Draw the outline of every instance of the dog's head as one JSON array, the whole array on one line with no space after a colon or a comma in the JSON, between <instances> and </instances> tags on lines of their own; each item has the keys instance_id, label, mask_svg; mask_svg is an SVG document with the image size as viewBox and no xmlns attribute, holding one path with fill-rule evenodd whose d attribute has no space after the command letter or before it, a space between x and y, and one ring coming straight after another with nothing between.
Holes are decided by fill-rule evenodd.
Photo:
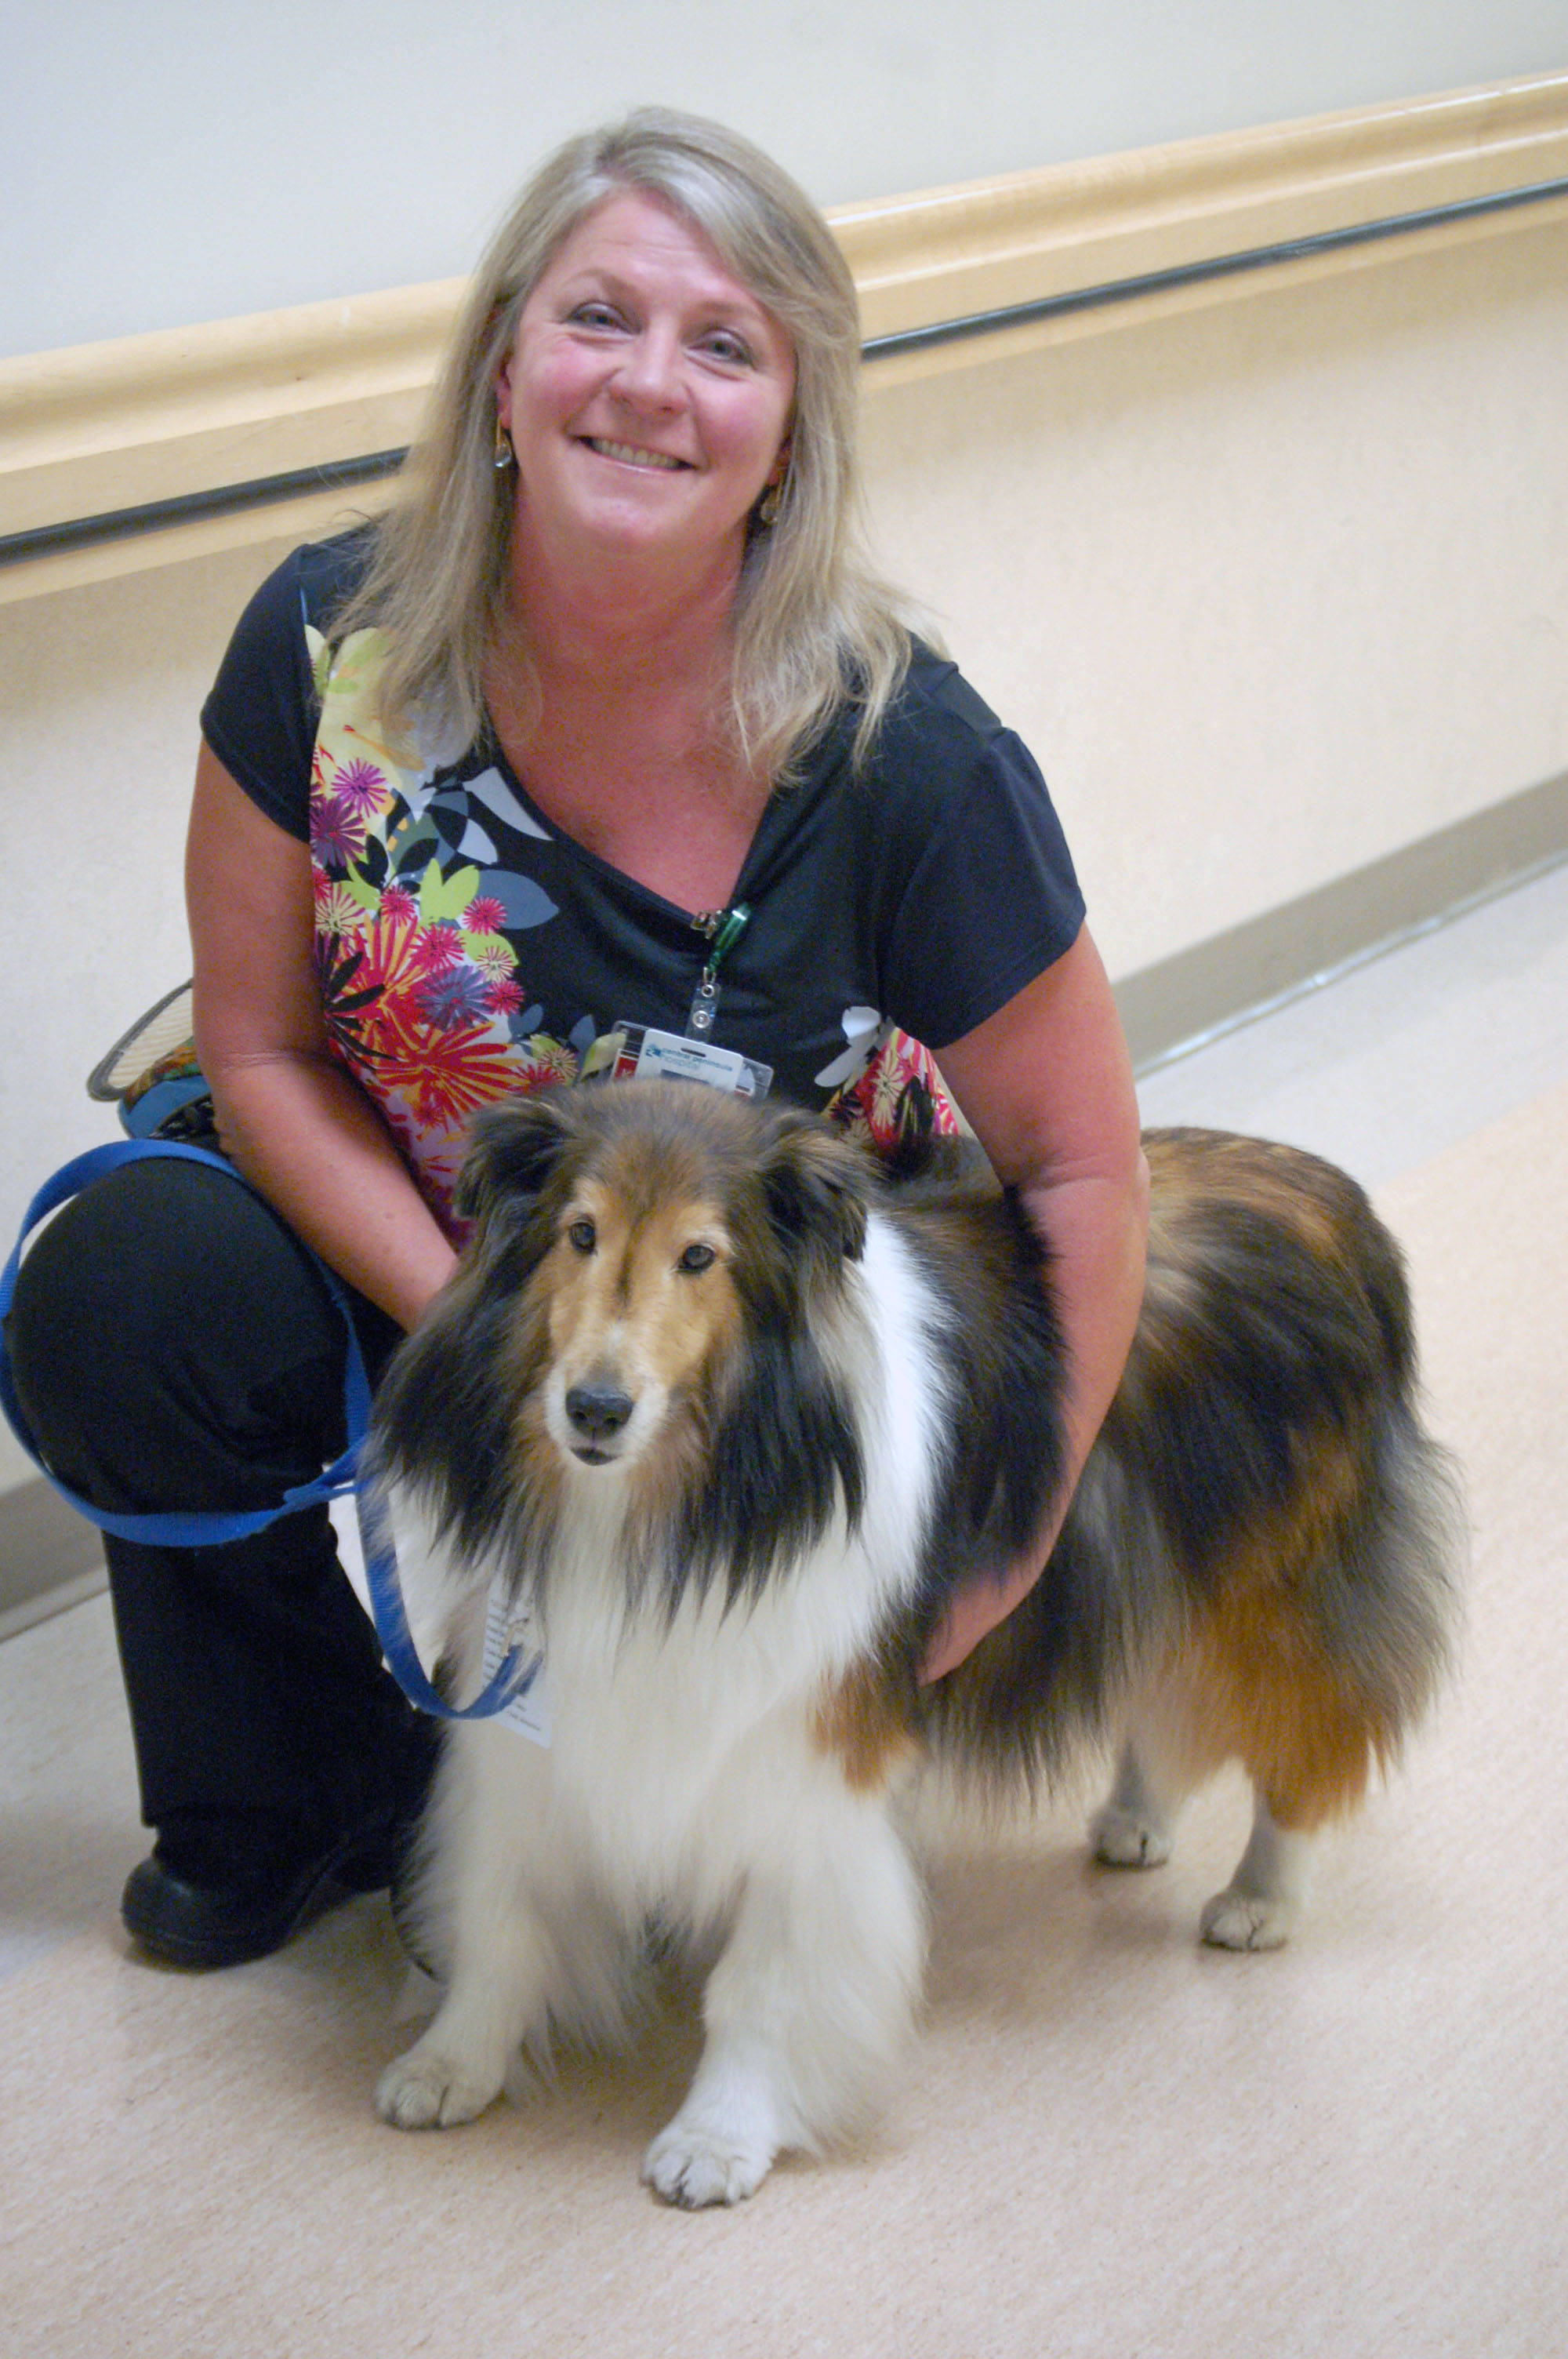
<instances>
[{"instance_id":1,"label":"dog's head","mask_svg":"<svg viewBox=\"0 0 1568 2359\"><path fill-rule=\"evenodd\" d=\"M744 1380L747 1340L768 1329L793 1333L862 1250L872 1172L861 1154L806 1114L758 1108L697 1084L650 1081L550 1091L509 1101L479 1117L456 1201L474 1230L455 1296L514 1299L504 1351L511 1382L528 1404L534 1434L571 1468L630 1471L655 1448L664 1459L703 1449L733 1386Z\"/></svg>"}]
</instances>

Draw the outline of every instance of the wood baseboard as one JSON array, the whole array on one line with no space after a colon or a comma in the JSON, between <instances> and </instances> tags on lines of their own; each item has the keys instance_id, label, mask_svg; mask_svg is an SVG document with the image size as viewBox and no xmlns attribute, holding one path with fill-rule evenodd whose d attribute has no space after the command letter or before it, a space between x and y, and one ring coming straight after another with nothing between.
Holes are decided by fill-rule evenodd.
<instances>
[{"instance_id":1,"label":"wood baseboard","mask_svg":"<svg viewBox=\"0 0 1568 2359\"><path fill-rule=\"evenodd\" d=\"M1137 1071L1146 1071L1188 1047L1303 992L1331 973L1520 882L1531 872L1568 856L1568 773L1519 794L1249 921L1116 982L1115 994Z\"/></svg>"},{"instance_id":2,"label":"wood baseboard","mask_svg":"<svg viewBox=\"0 0 1568 2359\"><path fill-rule=\"evenodd\" d=\"M108 1583L100 1533L60 1499L47 1482L38 1476L0 1494L0 1642L103 1591Z\"/></svg>"}]
</instances>

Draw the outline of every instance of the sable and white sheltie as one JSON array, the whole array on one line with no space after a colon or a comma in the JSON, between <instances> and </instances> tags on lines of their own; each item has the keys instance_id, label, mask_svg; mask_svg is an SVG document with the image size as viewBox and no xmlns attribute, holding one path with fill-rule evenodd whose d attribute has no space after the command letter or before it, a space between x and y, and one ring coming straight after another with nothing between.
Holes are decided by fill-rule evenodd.
<instances>
[{"instance_id":1,"label":"sable and white sheltie","mask_svg":"<svg viewBox=\"0 0 1568 2359\"><path fill-rule=\"evenodd\" d=\"M543 1634L553 1734L546 1748L492 1721L456 1725L444 1750L408 1913L446 1987L430 2028L380 2080L377 2109L403 2128L465 2121L493 2100L521 2044L624 2032L633 1966L653 1927L688 1934L707 1957L704 2056L684 2104L647 2153L644 2176L663 2197L694 2207L751 2193L782 2148L818 2150L863 2121L893 2070L919 1995L925 1935L922 1886L896 1822L895 1798L923 1759L1015 1786L1046 1780L1083 1739L1118 1731L1126 1749L1093 1833L1101 1860L1141 1866L1164 1859L1181 1800L1219 1764L1238 1756L1254 1782L1255 1822L1232 1882L1203 1912L1206 1938L1231 1949L1269 1948L1286 1938L1314 1831L1354 1804L1427 1704L1444 1666L1453 1605L1453 1513L1445 1466L1415 1419L1411 1321L1399 1254L1354 1182L1311 1156L1244 1138L1177 1129L1147 1136L1154 1197L1147 1297L1126 1375L1038 1585L957 1671L923 1689L921 1652L958 1584L997 1575L1043 1527L1058 1474L1063 1352L1036 1236L975 1149L936 1150L921 1174L895 1180L816 1119L686 1083L627 1082L522 1098L482 1119L459 1200L475 1226L460 1272L396 1358L378 1404L375 1447L416 1631L462 1693L477 1681L484 1598L497 1575Z\"/></svg>"}]
</instances>

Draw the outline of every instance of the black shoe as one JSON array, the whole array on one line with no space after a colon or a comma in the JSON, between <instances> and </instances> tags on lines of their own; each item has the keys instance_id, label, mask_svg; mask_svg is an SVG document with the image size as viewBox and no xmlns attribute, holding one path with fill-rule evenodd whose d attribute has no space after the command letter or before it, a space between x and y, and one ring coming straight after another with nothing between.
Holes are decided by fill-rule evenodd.
<instances>
[{"instance_id":1,"label":"black shoe","mask_svg":"<svg viewBox=\"0 0 1568 2359\"><path fill-rule=\"evenodd\" d=\"M381 1889L389 1883L395 1859L390 1815L323 1843L296 1828L237 1817L211 1821L193 1821L161 1831L151 1856L131 1872L121 1900L122 1921L142 1949L164 1962L189 1968L218 1968L259 1959L274 1952L317 1917L356 1895Z\"/></svg>"}]
</instances>

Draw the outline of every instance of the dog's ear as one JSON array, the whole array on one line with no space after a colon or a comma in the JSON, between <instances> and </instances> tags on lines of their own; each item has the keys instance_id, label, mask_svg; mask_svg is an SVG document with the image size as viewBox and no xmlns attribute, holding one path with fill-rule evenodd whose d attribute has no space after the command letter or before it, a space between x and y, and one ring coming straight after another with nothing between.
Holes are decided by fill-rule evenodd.
<instances>
[{"instance_id":1,"label":"dog's ear","mask_svg":"<svg viewBox=\"0 0 1568 2359\"><path fill-rule=\"evenodd\" d=\"M460 1217L484 1228L504 1209L528 1210L547 1182L575 1129L569 1092L551 1090L514 1096L480 1111L470 1126L470 1145L454 1190L454 1208Z\"/></svg>"},{"instance_id":2,"label":"dog's ear","mask_svg":"<svg viewBox=\"0 0 1568 2359\"><path fill-rule=\"evenodd\" d=\"M863 1154L814 1116L790 1114L782 1119L763 1158L762 1175L770 1219L777 1234L793 1247L827 1254L834 1260L860 1258L864 1249L871 1173Z\"/></svg>"}]
</instances>

